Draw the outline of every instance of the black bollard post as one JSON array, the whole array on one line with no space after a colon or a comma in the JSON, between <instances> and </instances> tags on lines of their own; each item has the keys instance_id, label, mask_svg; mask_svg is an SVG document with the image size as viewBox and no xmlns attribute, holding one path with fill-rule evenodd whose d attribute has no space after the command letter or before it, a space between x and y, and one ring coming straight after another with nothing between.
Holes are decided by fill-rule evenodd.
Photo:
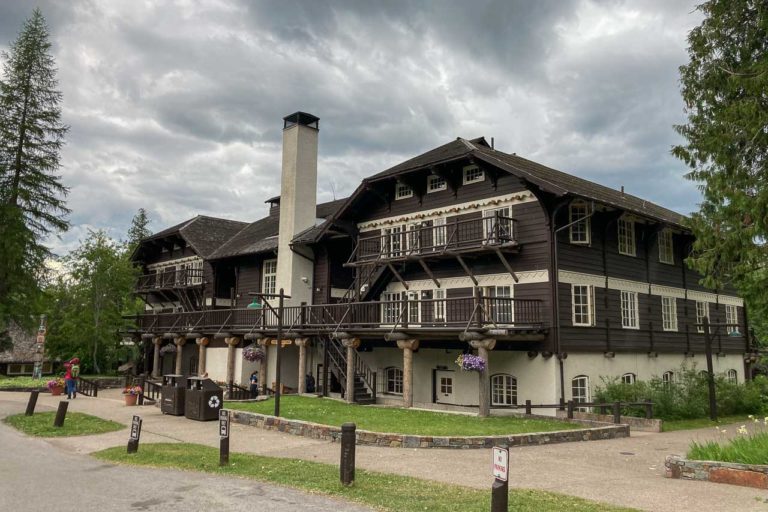
<instances>
[{"instance_id":1,"label":"black bollard post","mask_svg":"<svg viewBox=\"0 0 768 512\"><path fill-rule=\"evenodd\" d=\"M525 414L527 415L532 415L531 400L526 400L525 403Z\"/></svg>"},{"instance_id":2,"label":"black bollard post","mask_svg":"<svg viewBox=\"0 0 768 512\"><path fill-rule=\"evenodd\" d=\"M508 503L509 451L506 446L497 446L492 448L492 474L494 481L492 485L491 502L491 512L508 512Z\"/></svg>"},{"instance_id":3,"label":"black bollard post","mask_svg":"<svg viewBox=\"0 0 768 512\"><path fill-rule=\"evenodd\" d=\"M355 477L355 456L356 434L355 436L356 426L354 423L344 423L341 427L342 432L341 439L340 481L343 485L348 486L353 484Z\"/></svg>"},{"instance_id":4,"label":"black bollard post","mask_svg":"<svg viewBox=\"0 0 768 512\"><path fill-rule=\"evenodd\" d=\"M567 402L567 418L569 419L573 419L574 417L574 402L571 400Z\"/></svg>"},{"instance_id":5,"label":"black bollard post","mask_svg":"<svg viewBox=\"0 0 768 512\"><path fill-rule=\"evenodd\" d=\"M652 399L646 399L645 407L645 411L646 419L652 419L653 417L653 404L651 400Z\"/></svg>"},{"instance_id":6,"label":"black bollard post","mask_svg":"<svg viewBox=\"0 0 768 512\"><path fill-rule=\"evenodd\" d=\"M27 416L33 416L34 412L39 393L39 389L31 391L25 414Z\"/></svg>"},{"instance_id":7,"label":"black bollard post","mask_svg":"<svg viewBox=\"0 0 768 512\"><path fill-rule=\"evenodd\" d=\"M621 403L619 402L614 402L613 407L613 423L616 424L620 424L621 422Z\"/></svg>"},{"instance_id":8,"label":"black bollard post","mask_svg":"<svg viewBox=\"0 0 768 512\"><path fill-rule=\"evenodd\" d=\"M70 402L64 401L60 401L54 421L53 426L58 428L63 427L69 403Z\"/></svg>"},{"instance_id":9,"label":"black bollard post","mask_svg":"<svg viewBox=\"0 0 768 512\"><path fill-rule=\"evenodd\" d=\"M127 453L131 454L137 452L139 445L141 429L143 420L138 416L134 414L132 421L130 435L127 447Z\"/></svg>"},{"instance_id":10,"label":"black bollard post","mask_svg":"<svg viewBox=\"0 0 768 512\"><path fill-rule=\"evenodd\" d=\"M492 485L491 508L491 512L508 512L508 482L495 479Z\"/></svg>"},{"instance_id":11,"label":"black bollard post","mask_svg":"<svg viewBox=\"0 0 768 512\"><path fill-rule=\"evenodd\" d=\"M219 413L220 450L220 457L219 466L225 466L229 465L229 448L230 416L229 411L221 409Z\"/></svg>"}]
</instances>

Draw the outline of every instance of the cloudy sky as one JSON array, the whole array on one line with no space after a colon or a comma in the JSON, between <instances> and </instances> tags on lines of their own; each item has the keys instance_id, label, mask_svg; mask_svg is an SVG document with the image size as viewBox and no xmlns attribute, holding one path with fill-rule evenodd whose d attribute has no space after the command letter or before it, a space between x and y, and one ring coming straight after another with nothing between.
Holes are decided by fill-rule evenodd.
<instances>
[{"instance_id":1,"label":"cloudy sky","mask_svg":"<svg viewBox=\"0 0 768 512\"><path fill-rule=\"evenodd\" d=\"M701 21L692 0L564 1L310 1L184 0L157 2L134 0L51 0L38 3L49 23L63 96L64 121L71 126L62 160L63 181L69 187L72 229L51 244L59 254L75 246L90 228L103 228L120 238L138 207L148 208L154 231L198 214L253 221L267 212L263 200L279 193L282 117L300 109L321 117L318 200L349 195L362 178L457 137L494 136L497 148L635 194L685 214L695 209L699 194L694 184L684 180L685 167L670 155L670 147L679 141L672 126L685 120L678 85L678 66L687 62L686 33ZM8 48L35 2L3 0L0 4L0 48Z\"/></svg>"}]
</instances>

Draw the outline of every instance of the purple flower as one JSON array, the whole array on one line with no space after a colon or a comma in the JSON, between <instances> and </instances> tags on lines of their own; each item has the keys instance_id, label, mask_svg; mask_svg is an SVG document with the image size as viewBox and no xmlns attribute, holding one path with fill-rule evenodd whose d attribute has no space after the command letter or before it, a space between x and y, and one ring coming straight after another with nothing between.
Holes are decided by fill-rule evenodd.
<instances>
[{"instance_id":1,"label":"purple flower","mask_svg":"<svg viewBox=\"0 0 768 512\"><path fill-rule=\"evenodd\" d=\"M478 356L470 354L462 354L457 358L456 363L463 371L473 371L480 372L485 371L486 367L486 361L482 358Z\"/></svg>"},{"instance_id":2,"label":"purple flower","mask_svg":"<svg viewBox=\"0 0 768 512\"><path fill-rule=\"evenodd\" d=\"M257 347L252 344L248 346L243 349L243 358L250 362L261 361L264 359L265 355L263 350Z\"/></svg>"}]
</instances>

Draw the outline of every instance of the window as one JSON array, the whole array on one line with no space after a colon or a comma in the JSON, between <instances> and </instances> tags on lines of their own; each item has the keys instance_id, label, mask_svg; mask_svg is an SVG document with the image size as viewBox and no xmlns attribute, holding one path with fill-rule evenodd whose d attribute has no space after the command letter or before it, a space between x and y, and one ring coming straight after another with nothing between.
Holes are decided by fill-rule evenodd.
<instances>
[{"instance_id":1,"label":"window","mask_svg":"<svg viewBox=\"0 0 768 512\"><path fill-rule=\"evenodd\" d=\"M463 168L463 185L484 181L484 171L480 169L475 165L471 165Z\"/></svg>"},{"instance_id":2,"label":"window","mask_svg":"<svg viewBox=\"0 0 768 512\"><path fill-rule=\"evenodd\" d=\"M704 319L709 317L709 306L708 302L698 301L696 303L696 315L697 333L704 333L704 328L702 324L704 323Z\"/></svg>"},{"instance_id":3,"label":"window","mask_svg":"<svg viewBox=\"0 0 768 512\"><path fill-rule=\"evenodd\" d=\"M571 224L569 229L570 237L570 242L574 244L584 244L588 245L590 242L590 228L589 207L584 201L575 201L571 203L569 210L569 223Z\"/></svg>"},{"instance_id":4,"label":"window","mask_svg":"<svg viewBox=\"0 0 768 512\"><path fill-rule=\"evenodd\" d=\"M411 223L406 226L406 238L407 248L408 254L420 253L421 244L422 230L423 225L420 221L416 223Z\"/></svg>"},{"instance_id":5,"label":"window","mask_svg":"<svg viewBox=\"0 0 768 512\"><path fill-rule=\"evenodd\" d=\"M659 259L660 262L668 264L674 264L673 238L671 230L665 229L659 233L658 239Z\"/></svg>"},{"instance_id":6,"label":"window","mask_svg":"<svg viewBox=\"0 0 768 512\"><path fill-rule=\"evenodd\" d=\"M589 376L580 375L572 379L572 398L575 403L586 403L590 401Z\"/></svg>"},{"instance_id":7,"label":"window","mask_svg":"<svg viewBox=\"0 0 768 512\"><path fill-rule=\"evenodd\" d=\"M401 256L403 243L402 242L402 235L404 230L403 226L396 226L383 229L384 237L383 252L385 257L396 257Z\"/></svg>"},{"instance_id":8,"label":"window","mask_svg":"<svg viewBox=\"0 0 768 512\"><path fill-rule=\"evenodd\" d=\"M731 369L727 371L726 376L728 382L733 383L737 383L738 375L736 370L735 369Z\"/></svg>"},{"instance_id":9,"label":"window","mask_svg":"<svg viewBox=\"0 0 768 512\"><path fill-rule=\"evenodd\" d=\"M662 322L664 331L677 331L678 329L676 301L675 297L661 297L662 305Z\"/></svg>"},{"instance_id":10,"label":"window","mask_svg":"<svg viewBox=\"0 0 768 512\"><path fill-rule=\"evenodd\" d=\"M621 378L621 382L624 384L634 384L636 381L636 374L632 373L625 373Z\"/></svg>"},{"instance_id":11,"label":"window","mask_svg":"<svg viewBox=\"0 0 768 512\"><path fill-rule=\"evenodd\" d=\"M441 289L437 289L433 291L433 296L434 300L433 305L433 309L434 319L435 323L444 323L446 320L446 309L445 294L445 290Z\"/></svg>"},{"instance_id":12,"label":"window","mask_svg":"<svg viewBox=\"0 0 768 512\"><path fill-rule=\"evenodd\" d=\"M618 224L618 250L620 254L631 256L636 256L635 235L635 225L634 221L622 219L619 219Z\"/></svg>"},{"instance_id":13,"label":"window","mask_svg":"<svg viewBox=\"0 0 768 512\"><path fill-rule=\"evenodd\" d=\"M413 197L413 189L406 184L402 183L396 183L395 198L397 200Z\"/></svg>"},{"instance_id":14,"label":"window","mask_svg":"<svg viewBox=\"0 0 768 512\"><path fill-rule=\"evenodd\" d=\"M267 294L276 294L276 284L277 262L276 258L271 260L265 260L263 264L262 293Z\"/></svg>"},{"instance_id":15,"label":"window","mask_svg":"<svg viewBox=\"0 0 768 512\"><path fill-rule=\"evenodd\" d=\"M667 371L662 374L662 382L664 386L668 387L672 385L675 381L675 373L672 371Z\"/></svg>"},{"instance_id":16,"label":"window","mask_svg":"<svg viewBox=\"0 0 768 512\"><path fill-rule=\"evenodd\" d=\"M447 236L446 219L443 217L439 218L435 218L432 225L433 229L433 244L436 248L440 248L446 245Z\"/></svg>"},{"instance_id":17,"label":"window","mask_svg":"<svg viewBox=\"0 0 768 512\"><path fill-rule=\"evenodd\" d=\"M440 377L440 393L446 395L452 394L452 390L453 386L451 377Z\"/></svg>"},{"instance_id":18,"label":"window","mask_svg":"<svg viewBox=\"0 0 768 512\"><path fill-rule=\"evenodd\" d=\"M733 305L725 305L726 327L728 334L736 333L740 331L738 331L738 317L737 306Z\"/></svg>"},{"instance_id":19,"label":"window","mask_svg":"<svg viewBox=\"0 0 768 512\"><path fill-rule=\"evenodd\" d=\"M390 367L385 369L386 392L394 394L403 394L403 372L400 368L394 367Z\"/></svg>"},{"instance_id":20,"label":"window","mask_svg":"<svg viewBox=\"0 0 768 512\"><path fill-rule=\"evenodd\" d=\"M511 212L511 207L505 207L484 211L483 218L484 237L487 242L492 243L504 243L513 240Z\"/></svg>"},{"instance_id":21,"label":"window","mask_svg":"<svg viewBox=\"0 0 768 512\"><path fill-rule=\"evenodd\" d=\"M501 374L495 375L491 378L491 393L492 405L503 406L517 405L517 381L514 376L506 374Z\"/></svg>"},{"instance_id":22,"label":"window","mask_svg":"<svg viewBox=\"0 0 768 512\"><path fill-rule=\"evenodd\" d=\"M382 323L392 325L397 323L400 317L400 313L402 308L402 294L399 292L386 292L382 294Z\"/></svg>"},{"instance_id":23,"label":"window","mask_svg":"<svg viewBox=\"0 0 768 512\"><path fill-rule=\"evenodd\" d=\"M621 291L621 309L622 327L624 328L639 329L638 312L638 297L637 292Z\"/></svg>"},{"instance_id":24,"label":"window","mask_svg":"<svg viewBox=\"0 0 768 512\"><path fill-rule=\"evenodd\" d=\"M574 326L594 326L596 323L594 307L594 287L591 285L572 285L572 318Z\"/></svg>"},{"instance_id":25,"label":"window","mask_svg":"<svg viewBox=\"0 0 768 512\"><path fill-rule=\"evenodd\" d=\"M493 287L485 287L483 291L485 298L486 308L491 319L498 324L509 324L513 323L513 319L514 309L510 286L497 286Z\"/></svg>"},{"instance_id":26,"label":"window","mask_svg":"<svg viewBox=\"0 0 768 512\"><path fill-rule=\"evenodd\" d=\"M430 193L445 190L447 189L447 184L446 180L442 177L434 175L429 175L427 181L427 193Z\"/></svg>"}]
</instances>

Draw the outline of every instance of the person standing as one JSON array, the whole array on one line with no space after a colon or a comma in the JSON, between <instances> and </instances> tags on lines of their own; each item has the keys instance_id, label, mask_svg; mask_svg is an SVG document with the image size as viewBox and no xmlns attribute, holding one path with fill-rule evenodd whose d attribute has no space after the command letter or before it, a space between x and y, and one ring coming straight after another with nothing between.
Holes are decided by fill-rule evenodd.
<instances>
[{"instance_id":1,"label":"person standing","mask_svg":"<svg viewBox=\"0 0 768 512\"><path fill-rule=\"evenodd\" d=\"M79 366L79 358L75 357L69 361L64 363L65 372L65 376L64 376L67 395L67 399L76 399L77 389L77 380L79 376L80 367Z\"/></svg>"},{"instance_id":2,"label":"person standing","mask_svg":"<svg viewBox=\"0 0 768 512\"><path fill-rule=\"evenodd\" d=\"M254 371L251 375L249 380L250 386L250 395L252 399L258 397L258 372Z\"/></svg>"}]
</instances>

